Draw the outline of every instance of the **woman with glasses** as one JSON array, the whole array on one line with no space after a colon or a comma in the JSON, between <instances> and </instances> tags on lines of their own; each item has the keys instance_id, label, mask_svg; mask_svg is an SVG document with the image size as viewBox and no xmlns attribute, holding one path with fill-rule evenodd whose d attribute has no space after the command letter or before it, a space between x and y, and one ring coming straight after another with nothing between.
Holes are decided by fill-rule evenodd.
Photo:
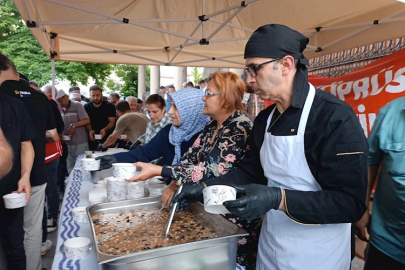
<instances>
[{"instance_id":1,"label":"woman with glasses","mask_svg":"<svg viewBox=\"0 0 405 270\"><path fill-rule=\"evenodd\" d=\"M216 72L210 75L208 85L204 92L204 114L209 116L213 119L208 123L184 156L175 156L172 166L158 166L148 163L139 162L134 165L142 169L138 176L126 180L131 181L141 181L159 175L173 179L164 192L162 198L162 204L168 206L179 184L184 184L183 190L186 186L198 185L201 189L204 187L203 182L211 178L215 178L225 174L236 167L243 158L249 148L248 141L252 127L252 123L242 108L242 101L246 86L242 79L236 74L229 72ZM261 222L256 221L249 224L240 220L233 216L228 215L224 217L251 233L251 237L241 237L238 241L238 247L237 262L251 269L254 269L256 259L257 241Z\"/></svg>"}]
</instances>

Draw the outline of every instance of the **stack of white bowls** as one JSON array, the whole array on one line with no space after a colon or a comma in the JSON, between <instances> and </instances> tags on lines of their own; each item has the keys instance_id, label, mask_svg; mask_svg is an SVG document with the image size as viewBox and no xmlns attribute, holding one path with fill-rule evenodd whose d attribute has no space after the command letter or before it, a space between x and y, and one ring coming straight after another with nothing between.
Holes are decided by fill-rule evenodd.
<instances>
[{"instance_id":1,"label":"stack of white bowls","mask_svg":"<svg viewBox=\"0 0 405 270\"><path fill-rule=\"evenodd\" d=\"M94 189L89 192L89 197L90 205L92 205L107 202L107 190L104 188L97 188L95 189Z\"/></svg>"}]
</instances>

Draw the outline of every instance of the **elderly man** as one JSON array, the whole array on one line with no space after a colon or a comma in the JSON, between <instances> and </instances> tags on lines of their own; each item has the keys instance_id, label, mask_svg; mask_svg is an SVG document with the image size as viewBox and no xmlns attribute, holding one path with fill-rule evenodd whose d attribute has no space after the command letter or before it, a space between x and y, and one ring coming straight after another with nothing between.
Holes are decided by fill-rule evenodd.
<instances>
[{"instance_id":1,"label":"elderly man","mask_svg":"<svg viewBox=\"0 0 405 270\"><path fill-rule=\"evenodd\" d=\"M138 106L137 105L138 99L136 97L132 96L128 96L126 99L126 100L128 103L130 107L131 112L137 112L138 110L137 111Z\"/></svg>"},{"instance_id":2,"label":"elderly man","mask_svg":"<svg viewBox=\"0 0 405 270\"><path fill-rule=\"evenodd\" d=\"M45 168L45 145L47 140L57 142L59 138L56 127L51 104L46 96L39 92L33 89L27 84L21 82L15 67L9 59L1 54L1 60L4 64L5 68L1 71L0 92L19 100L22 101L32 121L38 137L32 141L35 153L34 164L30 173L31 193L30 200L24 209L24 224L25 234L24 243L28 264L26 269L41 269L41 245L43 209L47 179Z\"/></svg>"},{"instance_id":3,"label":"elderly man","mask_svg":"<svg viewBox=\"0 0 405 270\"><path fill-rule=\"evenodd\" d=\"M246 44L245 51L247 82L255 89L255 93L262 99L276 101L276 103L265 109L256 117L252 133L251 149L236 169L221 177L207 181L205 185L228 184L233 185L242 196L238 200L224 202L224 206L234 215L242 219L251 220L263 217L264 221L261 229L256 269L261 270L323 270L327 269L340 270L350 270L351 252L351 224L359 220L364 214L367 184L367 164L368 144L357 118L350 106L329 93L315 88L308 82L308 61L302 53L309 41L307 37L283 25L271 24L258 28L252 35ZM183 188L183 192L172 201L200 195L203 185Z\"/></svg>"},{"instance_id":4,"label":"elderly man","mask_svg":"<svg viewBox=\"0 0 405 270\"><path fill-rule=\"evenodd\" d=\"M69 100L69 96L62 90L59 90L56 98L57 102L61 105L62 109L61 113L64 123L64 129L63 134L69 136L69 140L64 141L66 142L68 149L67 168L68 173L70 173L74 167L76 160L79 155L84 153L88 148L88 138L86 130L86 125L90 125L90 119L84 108L80 103Z\"/></svg>"},{"instance_id":5,"label":"elderly man","mask_svg":"<svg viewBox=\"0 0 405 270\"><path fill-rule=\"evenodd\" d=\"M80 100L77 99L77 95L73 95L73 97L76 99L73 101L77 101L79 102L83 105L84 105L90 100L88 99L82 95L81 96L81 91L79 87L77 86L73 86L69 88L69 97L72 94L79 94L80 96Z\"/></svg>"},{"instance_id":6,"label":"elderly man","mask_svg":"<svg viewBox=\"0 0 405 270\"><path fill-rule=\"evenodd\" d=\"M119 139L121 135L125 134L133 144L140 136L146 132L146 127L148 123L148 118L144 114L131 112L131 110L127 101L119 101L116 105L116 111L120 118L117 121L115 129L102 146L103 148L107 148L115 143Z\"/></svg>"},{"instance_id":7,"label":"elderly man","mask_svg":"<svg viewBox=\"0 0 405 270\"><path fill-rule=\"evenodd\" d=\"M72 101L78 102L81 103L81 95L77 93L70 93L69 95L69 99Z\"/></svg>"}]
</instances>

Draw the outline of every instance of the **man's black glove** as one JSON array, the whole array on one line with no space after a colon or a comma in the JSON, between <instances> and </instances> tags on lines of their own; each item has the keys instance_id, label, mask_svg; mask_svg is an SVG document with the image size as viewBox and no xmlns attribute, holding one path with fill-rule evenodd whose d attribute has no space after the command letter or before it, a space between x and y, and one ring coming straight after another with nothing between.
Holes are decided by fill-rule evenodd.
<instances>
[{"instance_id":1,"label":"man's black glove","mask_svg":"<svg viewBox=\"0 0 405 270\"><path fill-rule=\"evenodd\" d=\"M100 151L104 152L107 151L107 148L103 148L103 146L100 142L95 150L96 151Z\"/></svg>"},{"instance_id":2,"label":"man's black glove","mask_svg":"<svg viewBox=\"0 0 405 270\"><path fill-rule=\"evenodd\" d=\"M129 148L129 150L132 150L137 148L141 143L139 140L136 140Z\"/></svg>"},{"instance_id":3,"label":"man's black glove","mask_svg":"<svg viewBox=\"0 0 405 270\"><path fill-rule=\"evenodd\" d=\"M246 194L246 195L236 200L223 202L223 204L228 210L232 214L242 219L250 221L261 217L265 214L272 209L278 209L282 198L281 189L257 184L250 184L248 185L231 185L240 193Z\"/></svg>"},{"instance_id":4,"label":"man's black glove","mask_svg":"<svg viewBox=\"0 0 405 270\"><path fill-rule=\"evenodd\" d=\"M106 155L104 156L100 156L95 158L96 160L100 160L100 170L102 170L107 169L112 167L112 164L117 162L117 160L114 155Z\"/></svg>"},{"instance_id":5,"label":"man's black glove","mask_svg":"<svg viewBox=\"0 0 405 270\"><path fill-rule=\"evenodd\" d=\"M176 210L176 212L186 210L188 207L189 203L195 202L201 200L202 198L202 192L205 187L205 186L201 184L199 185L183 185L182 191L178 195L174 196L170 204L171 209L177 201L178 202L178 206Z\"/></svg>"}]
</instances>

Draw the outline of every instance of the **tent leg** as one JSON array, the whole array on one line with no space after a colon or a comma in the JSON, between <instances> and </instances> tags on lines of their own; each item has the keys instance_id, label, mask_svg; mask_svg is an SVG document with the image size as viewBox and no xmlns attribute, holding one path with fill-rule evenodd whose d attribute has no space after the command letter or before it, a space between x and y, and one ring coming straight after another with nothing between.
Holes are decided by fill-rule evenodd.
<instances>
[{"instance_id":1,"label":"tent leg","mask_svg":"<svg viewBox=\"0 0 405 270\"><path fill-rule=\"evenodd\" d=\"M52 82L52 89L54 89L55 85L54 87L55 83L55 61L52 57L51 62L51 66ZM52 91L52 99L55 99L55 91Z\"/></svg>"}]
</instances>

